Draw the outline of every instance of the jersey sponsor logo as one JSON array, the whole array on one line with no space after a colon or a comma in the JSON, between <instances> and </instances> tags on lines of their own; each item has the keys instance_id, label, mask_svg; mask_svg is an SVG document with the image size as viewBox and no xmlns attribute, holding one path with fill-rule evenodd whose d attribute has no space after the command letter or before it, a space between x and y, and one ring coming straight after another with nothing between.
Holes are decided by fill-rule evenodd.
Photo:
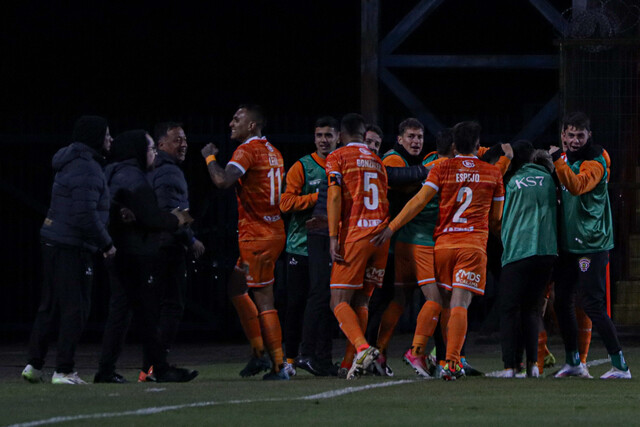
<instances>
[{"instance_id":1,"label":"jersey sponsor logo","mask_svg":"<svg viewBox=\"0 0 640 427\"><path fill-rule=\"evenodd\" d=\"M362 228L366 228L375 227L382 223L382 220L376 219L375 220L359 219L357 223L357 226Z\"/></svg>"},{"instance_id":2,"label":"jersey sponsor logo","mask_svg":"<svg viewBox=\"0 0 640 427\"><path fill-rule=\"evenodd\" d=\"M267 223L272 223L277 221L281 219L280 215L275 215L273 216L263 216L264 221L269 222Z\"/></svg>"},{"instance_id":3,"label":"jersey sponsor logo","mask_svg":"<svg viewBox=\"0 0 640 427\"><path fill-rule=\"evenodd\" d=\"M578 259L578 264L581 271L582 272L587 272L590 266L591 261L590 258L585 257Z\"/></svg>"},{"instance_id":4,"label":"jersey sponsor logo","mask_svg":"<svg viewBox=\"0 0 640 427\"><path fill-rule=\"evenodd\" d=\"M465 167L470 168L474 168L475 166L475 165L474 161L470 160L463 160L462 163Z\"/></svg>"},{"instance_id":5,"label":"jersey sponsor logo","mask_svg":"<svg viewBox=\"0 0 640 427\"><path fill-rule=\"evenodd\" d=\"M270 166L278 166L278 157L274 155L269 154L269 156L268 157Z\"/></svg>"},{"instance_id":6,"label":"jersey sponsor logo","mask_svg":"<svg viewBox=\"0 0 640 427\"><path fill-rule=\"evenodd\" d=\"M363 154L367 155L371 155L372 153L367 149L363 148L359 148L359 151Z\"/></svg>"},{"instance_id":7,"label":"jersey sponsor logo","mask_svg":"<svg viewBox=\"0 0 640 427\"><path fill-rule=\"evenodd\" d=\"M381 283L383 280L385 269L379 269L370 266L366 268L365 273L365 280L377 283Z\"/></svg>"},{"instance_id":8,"label":"jersey sponsor logo","mask_svg":"<svg viewBox=\"0 0 640 427\"><path fill-rule=\"evenodd\" d=\"M481 280L481 274L473 272L468 272L462 269L459 269L456 274L456 282L470 286L477 287Z\"/></svg>"},{"instance_id":9,"label":"jersey sponsor logo","mask_svg":"<svg viewBox=\"0 0 640 427\"><path fill-rule=\"evenodd\" d=\"M514 181L517 187L517 189L521 189L523 187L525 188L533 186L542 186L544 181L545 176L530 176L519 179L515 179Z\"/></svg>"},{"instance_id":10,"label":"jersey sponsor logo","mask_svg":"<svg viewBox=\"0 0 640 427\"><path fill-rule=\"evenodd\" d=\"M315 186L320 185L320 184L322 180L320 179L316 179L314 180L310 180L309 183L310 186ZM317 189L316 191L318 191Z\"/></svg>"},{"instance_id":11,"label":"jersey sponsor logo","mask_svg":"<svg viewBox=\"0 0 640 427\"><path fill-rule=\"evenodd\" d=\"M480 182L480 177L478 173L456 173L456 182Z\"/></svg>"},{"instance_id":12,"label":"jersey sponsor logo","mask_svg":"<svg viewBox=\"0 0 640 427\"><path fill-rule=\"evenodd\" d=\"M336 172L331 172L329 175L329 185L336 185L340 186L342 185L342 181L341 178L342 178L341 174L340 174Z\"/></svg>"}]
</instances>

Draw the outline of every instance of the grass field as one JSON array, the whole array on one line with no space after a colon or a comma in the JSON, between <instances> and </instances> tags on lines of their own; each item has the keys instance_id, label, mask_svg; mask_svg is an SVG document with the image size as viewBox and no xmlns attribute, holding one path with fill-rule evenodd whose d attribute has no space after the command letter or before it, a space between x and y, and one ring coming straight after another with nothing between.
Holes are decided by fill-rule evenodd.
<instances>
[{"instance_id":1,"label":"grass field","mask_svg":"<svg viewBox=\"0 0 640 427\"><path fill-rule=\"evenodd\" d=\"M482 377L469 377L454 382L418 380L412 370L400 361L401 347L391 348L389 361L395 372L394 378L366 377L351 381L328 378L316 378L302 371L289 382L264 382L260 376L244 380L237 375L245 360L235 354L247 352L245 346L192 346L175 355L174 360L193 362L187 365L198 369L201 375L192 382L184 384L133 383L121 385L102 384L79 386L32 385L21 381L18 348L4 351L0 373L0 424L5 425L48 425L58 423L66 425L243 425L433 425L623 425L640 425L640 384L637 379L612 381L577 379L498 379ZM486 371L498 370L501 366L498 344L470 346L470 360L476 368ZM89 381L95 371L95 346L79 353L78 370ZM134 367L137 354L129 349L120 372L132 381L138 375ZM625 346L625 354L634 373L634 361L640 360L640 345ZM606 355L599 342L594 342L589 360L604 359ZM610 368L608 363L590 367L591 374L596 378ZM558 357L563 355L558 342L550 348ZM410 336L399 336L393 342L409 342Z\"/></svg>"}]
</instances>

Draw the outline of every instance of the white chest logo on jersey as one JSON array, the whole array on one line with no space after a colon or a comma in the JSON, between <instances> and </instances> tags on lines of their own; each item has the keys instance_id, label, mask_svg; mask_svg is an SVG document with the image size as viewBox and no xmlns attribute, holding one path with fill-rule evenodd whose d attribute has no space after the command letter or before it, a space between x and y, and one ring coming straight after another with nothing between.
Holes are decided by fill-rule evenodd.
<instances>
[{"instance_id":1,"label":"white chest logo on jersey","mask_svg":"<svg viewBox=\"0 0 640 427\"><path fill-rule=\"evenodd\" d=\"M579 267L582 273L583 272L587 272L590 266L590 262L591 262L590 258L587 258L585 257L578 260Z\"/></svg>"},{"instance_id":2,"label":"white chest logo on jersey","mask_svg":"<svg viewBox=\"0 0 640 427\"><path fill-rule=\"evenodd\" d=\"M475 166L475 165L474 161L470 160L463 160L462 163L465 167L470 168L474 168Z\"/></svg>"}]
</instances>

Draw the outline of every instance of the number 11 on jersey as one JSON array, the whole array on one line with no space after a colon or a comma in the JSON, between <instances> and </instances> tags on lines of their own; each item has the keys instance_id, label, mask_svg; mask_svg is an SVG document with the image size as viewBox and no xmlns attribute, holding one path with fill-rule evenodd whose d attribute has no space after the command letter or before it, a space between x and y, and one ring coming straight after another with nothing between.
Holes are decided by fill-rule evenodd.
<instances>
[{"instance_id":1,"label":"number 11 on jersey","mask_svg":"<svg viewBox=\"0 0 640 427\"><path fill-rule=\"evenodd\" d=\"M270 204L273 206L280 203L280 198L282 181L281 170L272 168L268 171L268 176L270 179ZM276 178L277 180L277 189L276 186ZM277 194L277 200L275 199Z\"/></svg>"}]
</instances>

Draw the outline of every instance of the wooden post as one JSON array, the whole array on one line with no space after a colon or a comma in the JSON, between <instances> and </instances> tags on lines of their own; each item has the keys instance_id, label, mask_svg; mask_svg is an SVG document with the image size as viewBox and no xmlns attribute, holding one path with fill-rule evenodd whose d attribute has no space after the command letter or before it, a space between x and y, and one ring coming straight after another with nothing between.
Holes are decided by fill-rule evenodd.
<instances>
[{"instance_id":1,"label":"wooden post","mask_svg":"<svg viewBox=\"0 0 640 427\"><path fill-rule=\"evenodd\" d=\"M379 23L379 13L380 9L379 0L361 0L361 112L367 122L377 124L379 112L378 71L379 64L378 57Z\"/></svg>"}]
</instances>

